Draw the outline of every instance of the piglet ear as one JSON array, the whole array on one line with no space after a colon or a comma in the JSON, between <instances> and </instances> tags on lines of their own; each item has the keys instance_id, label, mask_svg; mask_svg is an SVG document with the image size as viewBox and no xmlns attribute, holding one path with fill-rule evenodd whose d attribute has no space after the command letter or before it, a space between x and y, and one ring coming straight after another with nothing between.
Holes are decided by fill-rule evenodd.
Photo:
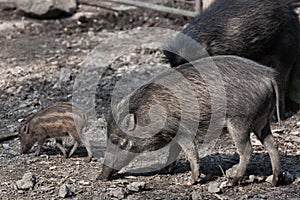
<instances>
[{"instance_id":1,"label":"piglet ear","mask_svg":"<svg viewBox=\"0 0 300 200\"><path fill-rule=\"evenodd\" d=\"M134 130L135 128L135 119L134 114L129 114L124 118L123 123L123 127L130 131Z\"/></svg>"}]
</instances>

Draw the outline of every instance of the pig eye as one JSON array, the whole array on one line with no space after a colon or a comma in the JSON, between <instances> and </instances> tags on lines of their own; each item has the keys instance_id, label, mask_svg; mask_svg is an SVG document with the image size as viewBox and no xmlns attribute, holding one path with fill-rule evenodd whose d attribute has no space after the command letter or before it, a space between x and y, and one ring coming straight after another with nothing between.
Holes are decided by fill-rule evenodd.
<instances>
[{"instance_id":1,"label":"pig eye","mask_svg":"<svg viewBox=\"0 0 300 200\"><path fill-rule=\"evenodd\" d=\"M111 144L112 142L114 145L118 145L119 141L119 139L117 138L111 138L110 142L111 140Z\"/></svg>"},{"instance_id":2,"label":"pig eye","mask_svg":"<svg viewBox=\"0 0 300 200\"><path fill-rule=\"evenodd\" d=\"M24 134L28 134L29 133L28 128L27 124L26 126L25 124L22 128L22 130Z\"/></svg>"}]
</instances>

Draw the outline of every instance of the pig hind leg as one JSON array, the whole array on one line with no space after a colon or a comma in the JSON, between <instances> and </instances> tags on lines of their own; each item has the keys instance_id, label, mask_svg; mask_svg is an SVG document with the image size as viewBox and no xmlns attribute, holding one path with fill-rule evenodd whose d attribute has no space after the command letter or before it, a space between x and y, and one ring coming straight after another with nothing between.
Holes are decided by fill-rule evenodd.
<instances>
[{"instance_id":1,"label":"pig hind leg","mask_svg":"<svg viewBox=\"0 0 300 200\"><path fill-rule=\"evenodd\" d=\"M85 160L86 162L90 162L92 158L92 152L90 143L83 137L80 137L78 133L77 135L77 129L73 129L75 130L71 130L71 132L70 136L72 136L73 137L75 141L72 149L69 155L69 156L73 155L73 154L81 143L86 147L88 154L87 160L86 158ZM81 129L80 132L81 133L82 133L83 129ZM82 135L82 134L79 134L81 135Z\"/></svg>"},{"instance_id":2,"label":"pig hind leg","mask_svg":"<svg viewBox=\"0 0 300 200\"><path fill-rule=\"evenodd\" d=\"M250 161L252 152L252 148L250 140L250 130L248 127L247 123L240 123L240 121L235 120L234 122L232 121L227 124L227 126L228 130L232 137L240 157L239 163L236 171L233 178L232 183L234 185L238 184L239 181L241 181L246 171L248 165Z\"/></svg>"},{"instance_id":3,"label":"pig hind leg","mask_svg":"<svg viewBox=\"0 0 300 200\"><path fill-rule=\"evenodd\" d=\"M60 150L63 154L64 158L67 158L67 154L65 148L63 146L63 142L61 138L56 138L56 145Z\"/></svg>"},{"instance_id":4,"label":"pig hind leg","mask_svg":"<svg viewBox=\"0 0 300 200\"><path fill-rule=\"evenodd\" d=\"M264 146L269 154L271 161L273 173L273 177L272 184L273 186L277 186L282 180L281 179L281 175L280 156L278 150L277 144L271 132L270 126L269 122L264 126L256 126L254 132L255 134Z\"/></svg>"}]
</instances>

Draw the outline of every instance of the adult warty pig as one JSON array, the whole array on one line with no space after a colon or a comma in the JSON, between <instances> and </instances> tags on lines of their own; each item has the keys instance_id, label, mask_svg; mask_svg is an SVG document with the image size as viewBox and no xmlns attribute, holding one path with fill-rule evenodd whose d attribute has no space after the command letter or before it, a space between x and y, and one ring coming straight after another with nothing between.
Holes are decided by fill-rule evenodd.
<instances>
[{"instance_id":1,"label":"adult warty pig","mask_svg":"<svg viewBox=\"0 0 300 200\"><path fill-rule=\"evenodd\" d=\"M193 19L187 27L183 29L181 33L167 44L164 53L173 68L189 61L199 59L204 53L191 50L190 46L182 36L183 35L187 36L199 43L211 56L216 55L235 55L247 58L276 69L279 73L279 86L281 90L280 95L280 108L281 118L284 118L285 108L285 93L287 93L289 88L299 93L295 88L300 86L295 86L294 80L290 80L289 75L291 69L296 72L300 71L300 66L296 66L299 58L300 46L300 24L295 9L299 4L300 0L217 0L210 5L210 7ZM290 94L294 101L300 103L300 99L295 98L297 95ZM299 77L293 77L293 79L300 79Z\"/></svg>"},{"instance_id":2,"label":"adult warty pig","mask_svg":"<svg viewBox=\"0 0 300 200\"><path fill-rule=\"evenodd\" d=\"M62 137L70 135L74 139L74 143L69 155L70 158L79 146L79 144L83 143L87 149L88 155L87 161L90 161L92 157L92 151L89 142L82 138L80 135L87 124L87 117L83 109L77 105L67 102L59 102L51 105L43 109L29 117L23 122L19 129L19 135L21 142L21 153L27 153L37 141L38 145L35 154L35 155L39 155L42 146L47 138L56 138L56 144L66 158L67 156L66 151L62 144Z\"/></svg>"},{"instance_id":3,"label":"adult warty pig","mask_svg":"<svg viewBox=\"0 0 300 200\"><path fill-rule=\"evenodd\" d=\"M236 184L242 179L251 156L252 149L250 141L250 132L254 132L265 147L271 158L273 173L273 185L277 185L281 174L280 159L276 143L270 129L269 119L278 100L278 88L275 80L276 72L272 69L258 64L250 60L234 56L216 56L211 58L200 59L192 64L185 64L163 73L155 78L151 82L139 88L120 102L116 108L116 114L108 114L107 141L107 147L102 172L97 178L103 180L109 180L117 172L131 161L138 153L154 151L164 147L170 143L169 157L167 163L170 164L166 169L172 170L175 165L175 160L182 149L191 165L192 175L190 184L195 183L199 177L199 160L195 137L200 141L207 135L218 137L216 130L226 127L232 136L240 156L239 166L231 183ZM215 84L207 83L211 80L220 85L224 83L222 88ZM165 115L163 123L156 122ZM211 66L212 60L216 66ZM217 126L210 126L213 122ZM157 131L156 127L161 127Z\"/></svg>"}]
</instances>

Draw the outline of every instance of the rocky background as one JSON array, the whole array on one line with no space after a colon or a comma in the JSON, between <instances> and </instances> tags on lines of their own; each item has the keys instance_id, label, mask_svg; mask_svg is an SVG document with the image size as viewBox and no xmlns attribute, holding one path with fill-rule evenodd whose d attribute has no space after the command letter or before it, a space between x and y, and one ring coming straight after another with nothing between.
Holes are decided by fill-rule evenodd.
<instances>
[{"instance_id":1,"label":"rocky background","mask_svg":"<svg viewBox=\"0 0 300 200\"><path fill-rule=\"evenodd\" d=\"M0 0L0 112L0 135L13 135L10 140L0 140L0 199L58 199L68 197L72 199L300 199L300 112L288 113L289 118L280 126L275 123L271 127L280 146L282 167L286 175L286 185L272 188L269 182L271 171L270 158L258 140L253 135L252 140L254 152L245 180L242 185L228 188L224 184L232 166L238 163L238 157L231 139L228 135L224 134L220 137L210 154L201 153L201 171L206 177L201 184L186 187L183 183L190 177L189 165L183 155L179 160L174 174L164 174L153 172L148 169L159 168L163 158L149 159L145 154L139 157L120 173L120 178L106 182L94 180L101 168L105 146L105 114L110 105L111 94L115 85L121 78L126 86L117 98L128 93L148 79L168 68L157 41L173 35L169 32L158 29L151 29L147 27L155 27L179 30L189 22L190 18L127 6L102 2L95 0L69 1L65 4L57 4L58 0L37 1L19 0L15 2L8 0ZM73 157L64 159L51 140L44 145L41 156L35 157L31 154L19 155L20 140L14 137L22 120L44 107L58 101L72 101L77 95L76 91L82 92L76 83L84 78L93 77L95 71L102 77L93 82L94 96L91 126L88 134L97 134L101 138L94 146L96 158L90 163L83 162L87 154L84 147L79 148ZM147 170L151 172L140 173Z\"/></svg>"}]
</instances>

